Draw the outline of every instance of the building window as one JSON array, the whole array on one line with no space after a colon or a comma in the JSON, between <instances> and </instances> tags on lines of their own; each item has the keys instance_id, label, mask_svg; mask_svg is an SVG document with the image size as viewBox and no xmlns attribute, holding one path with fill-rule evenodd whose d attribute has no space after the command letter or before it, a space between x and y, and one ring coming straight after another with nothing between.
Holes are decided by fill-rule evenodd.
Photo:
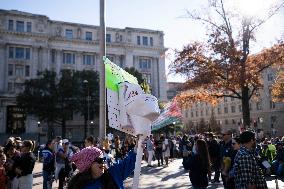
<instances>
[{"instance_id":1,"label":"building window","mask_svg":"<svg viewBox=\"0 0 284 189\"><path fill-rule=\"evenodd\" d=\"M19 32L24 32L24 22L22 21L17 21L16 24L16 31Z\"/></svg>"},{"instance_id":2,"label":"building window","mask_svg":"<svg viewBox=\"0 0 284 189\"><path fill-rule=\"evenodd\" d=\"M14 21L13 20L9 20L8 25L8 29L9 31L13 31L14 29Z\"/></svg>"},{"instance_id":3,"label":"building window","mask_svg":"<svg viewBox=\"0 0 284 189\"><path fill-rule=\"evenodd\" d=\"M188 112L186 110L185 115L185 117L188 118Z\"/></svg>"},{"instance_id":4,"label":"building window","mask_svg":"<svg viewBox=\"0 0 284 189\"><path fill-rule=\"evenodd\" d=\"M201 112L201 116L203 116L203 110L201 110L200 114Z\"/></svg>"},{"instance_id":5,"label":"building window","mask_svg":"<svg viewBox=\"0 0 284 189\"><path fill-rule=\"evenodd\" d=\"M206 116L208 116L208 109L204 110L206 111Z\"/></svg>"},{"instance_id":6,"label":"building window","mask_svg":"<svg viewBox=\"0 0 284 189\"><path fill-rule=\"evenodd\" d=\"M73 39L73 30L69 29L66 29L65 31L65 35L67 39Z\"/></svg>"},{"instance_id":7,"label":"building window","mask_svg":"<svg viewBox=\"0 0 284 189\"><path fill-rule=\"evenodd\" d=\"M27 22L27 32L31 32L32 30L32 23L31 22Z\"/></svg>"},{"instance_id":8,"label":"building window","mask_svg":"<svg viewBox=\"0 0 284 189\"><path fill-rule=\"evenodd\" d=\"M13 76L13 72L14 66L13 64L9 64L8 67L8 76Z\"/></svg>"},{"instance_id":9,"label":"building window","mask_svg":"<svg viewBox=\"0 0 284 189\"><path fill-rule=\"evenodd\" d=\"M21 65L16 65L15 68L15 75L21 77L23 76L24 72L24 67Z\"/></svg>"},{"instance_id":10,"label":"building window","mask_svg":"<svg viewBox=\"0 0 284 189\"><path fill-rule=\"evenodd\" d=\"M235 98L231 97L231 101L234 101Z\"/></svg>"},{"instance_id":11,"label":"building window","mask_svg":"<svg viewBox=\"0 0 284 189\"><path fill-rule=\"evenodd\" d=\"M224 113L228 113L228 107L224 107Z\"/></svg>"},{"instance_id":12,"label":"building window","mask_svg":"<svg viewBox=\"0 0 284 189\"><path fill-rule=\"evenodd\" d=\"M196 113L196 117L200 116L199 115L197 110Z\"/></svg>"},{"instance_id":13,"label":"building window","mask_svg":"<svg viewBox=\"0 0 284 189\"><path fill-rule=\"evenodd\" d=\"M13 83L12 82L8 82L8 92L13 92L14 91L13 87Z\"/></svg>"},{"instance_id":14,"label":"building window","mask_svg":"<svg viewBox=\"0 0 284 189\"><path fill-rule=\"evenodd\" d=\"M151 60L150 59L142 58L140 59L139 60L139 68L142 69L151 69Z\"/></svg>"},{"instance_id":15,"label":"building window","mask_svg":"<svg viewBox=\"0 0 284 189\"><path fill-rule=\"evenodd\" d=\"M141 37L139 36L137 36L137 45L141 45Z\"/></svg>"},{"instance_id":16,"label":"building window","mask_svg":"<svg viewBox=\"0 0 284 189\"><path fill-rule=\"evenodd\" d=\"M29 60L30 58L30 48L26 48L25 50L26 50L25 54L26 52L25 56L25 59Z\"/></svg>"},{"instance_id":17,"label":"building window","mask_svg":"<svg viewBox=\"0 0 284 189\"><path fill-rule=\"evenodd\" d=\"M225 125L228 125L229 123L227 119L225 119Z\"/></svg>"},{"instance_id":18,"label":"building window","mask_svg":"<svg viewBox=\"0 0 284 189\"><path fill-rule=\"evenodd\" d=\"M273 75L274 74L270 73L268 74L267 75L267 80L269 81L273 81Z\"/></svg>"},{"instance_id":19,"label":"building window","mask_svg":"<svg viewBox=\"0 0 284 189\"><path fill-rule=\"evenodd\" d=\"M14 58L14 47L9 47L9 58Z\"/></svg>"},{"instance_id":20,"label":"building window","mask_svg":"<svg viewBox=\"0 0 284 189\"><path fill-rule=\"evenodd\" d=\"M260 102L256 102L256 109L258 110L262 110L262 103Z\"/></svg>"},{"instance_id":21,"label":"building window","mask_svg":"<svg viewBox=\"0 0 284 189\"><path fill-rule=\"evenodd\" d=\"M111 43L111 34L106 34L106 41L107 43Z\"/></svg>"},{"instance_id":22,"label":"building window","mask_svg":"<svg viewBox=\"0 0 284 189\"><path fill-rule=\"evenodd\" d=\"M88 40L92 41L92 32L86 32L86 40Z\"/></svg>"},{"instance_id":23,"label":"building window","mask_svg":"<svg viewBox=\"0 0 284 189\"><path fill-rule=\"evenodd\" d=\"M239 105L239 112L242 112L242 105Z\"/></svg>"},{"instance_id":24,"label":"building window","mask_svg":"<svg viewBox=\"0 0 284 189\"><path fill-rule=\"evenodd\" d=\"M231 106L231 112L234 113L235 113L235 106Z\"/></svg>"},{"instance_id":25,"label":"building window","mask_svg":"<svg viewBox=\"0 0 284 189\"><path fill-rule=\"evenodd\" d=\"M30 67L31 66L27 65L25 67L25 76L28 77L30 76Z\"/></svg>"},{"instance_id":26,"label":"building window","mask_svg":"<svg viewBox=\"0 0 284 189\"><path fill-rule=\"evenodd\" d=\"M224 102L227 102L227 97L224 97Z\"/></svg>"},{"instance_id":27,"label":"building window","mask_svg":"<svg viewBox=\"0 0 284 189\"><path fill-rule=\"evenodd\" d=\"M143 79L145 79L145 80L149 85L151 82L151 74L145 73L142 74Z\"/></svg>"},{"instance_id":28,"label":"building window","mask_svg":"<svg viewBox=\"0 0 284 189\"><path fill-rule=\"evenodd\" d=\"M221 114L221 108L219 106L217 109L218 114Z\"/></svg>"},{"instance_id":29,"label":"building window","mask_svg":"<svg viewBox=\"0 0 284 189\"><path fill-rule=\"evenodd\" d=\"M275 109L275 102L271 101L270 102L270 109Z\"/></svg>"},{"instance_id":30,"label":"building window","mask_svg":"<svg viewBox=\"0 0 284 189\"><path fill-rule=\"evenodd\" d=\"M18 59L24 59L25 57L25 52L24 54L25 49L21 47L16 47L15 50L16 48L15 58Z\"/></svg>"},{"instance_id":31,"label":"building window","mask_svg":"<svg viewBox=\"0 0 284 189\"><path fill-rule=\"evenodd\" d=\"M153 37L150 37L150 46L153 46Z\"/></svg>"},{"instance_id":32,"label":"building window","mask_svg":"<svg viewBox=\"0 0 284 189\"><path fill-rule=\"evenodd\" d=\"M83 64L86 65L93 65L93 56L91 55L83 55Z\"/></svg>"},{"instance_id":33,"label":"building window","mask_svg":"<svg viewBox=\"0 0 284 189\"><path fill-rule=\"evenodd\" d=\"M233 118L232 120L232 124L236 124L235 120Z\"/></svg>"},{"instance_id":34,"label":"building window","mask_svg":"<svg viewBox=\"0 0 284 189\"><path fill-rule=\"evenodd\" d=\"M75 64L75 54L73 53L63 53L63 63L66 64Z\"/></svg>"},{"instance_id":35,"label":"building window","mask_svg":"<svg viewBox=\"0 0 284 189\"><path fill-rule=\"evenodd\" d=\"M192 111L191 113L191 117L194 117L194 115Z\"/></svg>"},{"instance_id":36,"label":"building window","mask_svg":"<svg viewBox=\"0 0 284 189\"><path fill-rule=\"evenodd\" d=\"M55 63L56 56L56 52L55 49L52 49L51 52L51 62L54 63Z\"/></svg>"},{"instance_id":37,"label":"building window","mask_svg":"<svg viewBox=\"0 0 284 189\"><path fill-rule=\"evenodd\" d=\"M148 46L148 37L144 36L143 35L142 40L144 46Z\"/></svg>"}]
</instances>

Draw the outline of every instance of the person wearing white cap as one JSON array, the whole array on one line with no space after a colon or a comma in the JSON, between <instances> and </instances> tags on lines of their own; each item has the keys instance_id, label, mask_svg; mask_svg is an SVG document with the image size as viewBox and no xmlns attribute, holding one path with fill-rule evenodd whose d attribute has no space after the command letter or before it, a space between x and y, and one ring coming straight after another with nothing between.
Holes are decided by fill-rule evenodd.
<instances>
[{"instance_id":1,"label":"person wearing white cap","mask_svg":"<svg viewBox=\"0 0 284 189\"><path fill-rule=\"evenodd\" d=\"M65 180L65 179L68 175L68 174L70 167L65 167L68 166L70 162L69 160L73 154L72 150L69 149L69 140L67 139L63 139L62 142L62 148L59 148L56 154L56 161L55 178L56 180L59 179L59 189L63 189L63 184Z\"/></svg>"}]
</instances>

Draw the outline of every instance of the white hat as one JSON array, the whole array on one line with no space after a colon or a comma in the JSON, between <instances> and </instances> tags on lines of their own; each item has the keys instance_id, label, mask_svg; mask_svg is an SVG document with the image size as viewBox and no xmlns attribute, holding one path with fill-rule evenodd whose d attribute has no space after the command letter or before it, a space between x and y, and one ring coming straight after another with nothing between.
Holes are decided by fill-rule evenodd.
<instances>
[{"instance_id":1,"label":"white hat","mask_svg":"<svg viewBox=\"0 0 284 189\"><path fill-rule=\"evenodd\" d=\"M67 139L63 139L62 142L62 144L69 143L69 140Z\"/></svg>"}]
</instances>

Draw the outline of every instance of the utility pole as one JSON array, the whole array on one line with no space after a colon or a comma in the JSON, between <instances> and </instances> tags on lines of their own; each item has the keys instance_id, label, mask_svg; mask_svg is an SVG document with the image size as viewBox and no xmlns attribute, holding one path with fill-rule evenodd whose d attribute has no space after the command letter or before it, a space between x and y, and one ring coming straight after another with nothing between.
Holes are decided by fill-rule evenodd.
<instances>
[{"instance_id":1,"label":"utility pole","mask_svg":"<svg viewBox=\"0 0 284 189\"><path fill-rule=\"evenodd\" d=\"M105 66L103 60L103 56L107 55L106 54L106 48L105 44L106 42L105 35L106 31L105 24L105 0L100 0L100 61L101 59L100 68L100 100L99 119L99 135L100 139L104 139L106 135L106 100L105 81Z\"/></svg>"}]
</instances>

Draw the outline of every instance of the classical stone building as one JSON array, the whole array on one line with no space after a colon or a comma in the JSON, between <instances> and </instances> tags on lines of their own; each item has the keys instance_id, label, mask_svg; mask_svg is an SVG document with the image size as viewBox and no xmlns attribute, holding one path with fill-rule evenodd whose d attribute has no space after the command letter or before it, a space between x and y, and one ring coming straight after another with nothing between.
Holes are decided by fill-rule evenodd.
<instances>
[{"instance_id":1,"label":"classical stone building","mask_svg":"<svg viewBox=\"0 0 284 189\"><path fill-rule=\"evenodd\" d=\"M265 70L262 78L264 87L257 92L257 97L251 99L250 105L251 115L251 127L256 130L260 131L262 130L264 135L269 136L284 136L284 103L276 103L272 101L271 96L271 87L273 83L276 76L276 71L270 68ZM194 130L197 128L202 118L205 122L207 125L213 113L221 129L230 129L234 130L238 132L243 123L242 116L242 110L241 101L238 99L225 97L225 98L221 100L219 104L214 107L207 103L195 103L192 107L188 109L183 111L183 118L184 122Z\"/></svg>"},{"instance_id":2,"label":"classical stone building","mask_svg":"<svg viewBox=\"0 0 284 189\"><path fill-rule=\"evenodd\" d=\"M81 70L85 69L98 70L99 58L99 27L90 25L50 20L47 16L23 12L15 10L0 10L0 134L7 136L13 133L18 135L27 136L37 136L38 130L37 118L23 114L22 110L17 107L15 101L15 97L23 88L23 84L25 80L37 77L37 72L42 71L46 69L55 71L58 73L63 69ZM158 31L145 29L131 28L126 28L122 29L116 28L107 28L106 33L106 46L107 56L115 63L122 67L134 67L141 72L151 87L153 95L163 101L167 100L166 92L165 59L163 55L165 51L164 42L164 35L162 31ZM81 130L83 125L83 119L78 116L74 116L73 120L67 121L67 127L69 138L76 140L82 140ZM46 129L41 123L42 137L44 136ZM98 131L96 126L93 132Z\"/></svg>"}]
</instances>

